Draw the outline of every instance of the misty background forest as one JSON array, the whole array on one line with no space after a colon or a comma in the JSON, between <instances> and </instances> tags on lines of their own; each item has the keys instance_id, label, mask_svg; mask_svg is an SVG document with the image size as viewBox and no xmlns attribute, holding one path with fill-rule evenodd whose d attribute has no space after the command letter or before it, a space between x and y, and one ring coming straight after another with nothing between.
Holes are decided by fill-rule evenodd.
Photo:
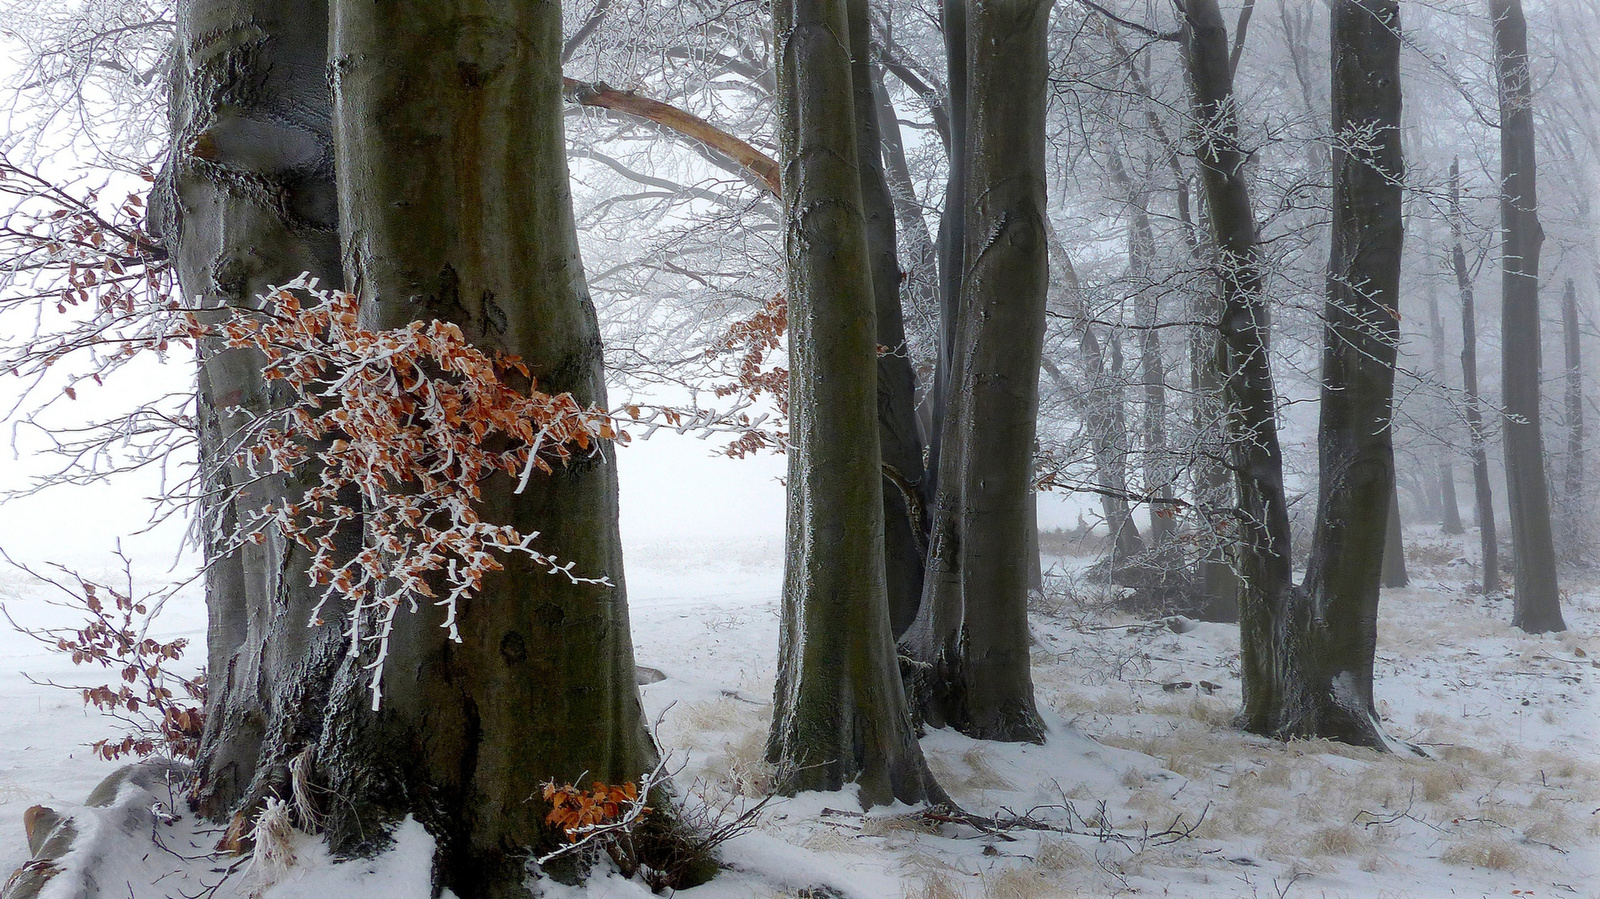
<instances>
[{"instance_id":1,"label":"misty background forest","mask_svg":"<svg viewBox=\"0 0 1600 899\"><path fill-rule=\"evenodd\" d=\"M0 165L0 397L12 453L0 471L0 820L1 897L746 897L990 899L1091 896L1593 896L1599 859L1600 452L1592 451L1600 274L1600 10L1597 0L391 0L74 0L41 5L0 0L6 98Z\"/></svg>"}]
</instances>

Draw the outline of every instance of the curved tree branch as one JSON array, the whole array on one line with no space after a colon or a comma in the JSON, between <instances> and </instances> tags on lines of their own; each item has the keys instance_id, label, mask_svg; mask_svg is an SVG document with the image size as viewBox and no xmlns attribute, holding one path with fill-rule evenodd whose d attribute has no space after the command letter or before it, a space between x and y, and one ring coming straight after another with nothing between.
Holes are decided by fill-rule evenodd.
<instances>
[{"instance_id":1,"label":"curved tree branch","mask_svg":"<svg viewBox=\"0 0 1600 899\"><path fill-rule=\"evenodd\" d=\"M602 82L589 83L563 77L563 92L568 100L581 105L601 108L643 118L691 139L732 159L751 176L757 185L773 196L781 196L780 169L775 161L746 142L694 115L671 105L610 87Z\"/></svg>"}]
</instances>

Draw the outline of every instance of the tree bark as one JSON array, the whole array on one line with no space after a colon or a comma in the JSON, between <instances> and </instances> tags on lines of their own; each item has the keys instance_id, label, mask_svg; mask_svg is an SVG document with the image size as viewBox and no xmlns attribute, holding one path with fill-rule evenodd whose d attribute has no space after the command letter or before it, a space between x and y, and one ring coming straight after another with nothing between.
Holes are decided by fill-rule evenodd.
<instances>
[{"instance_id":1,"label":"tree bark","mask_svg":"<svg viewBox=\"0 0 1600 899\"><path fill-rule=\"evenodd\" d=\"M1444 445L1441 449L1438 475L1441 501L1441 529L1444 534L1455 535L1464 533L1455 482L1453 464L1453 445L1450 441L1454 416L1447 413L1437 425L1445 429ZM1428 306L1432 352L1432 368L1434 375L1444 385L1448 380L1445 363L1446 345L1445 332L1440 313L1437 290L1432 277L1426 280L1425 295Z\"/></svg>"},{"instance_id":2,"label":"tree bark","mask_svg":"<svg viewBox=\"0 0 1600 899\"><path fill-rule=\"evenodd\" d=\"M1564 483L1566 501L1562 504L1567 511L1566 538L1568 545L1576 548L1585 545L1582 511L1585 507L1584 492L1584 454L1583 377L1578 303L1575 281L1569 278L1565 282L1563 297L1563 334L1565 370L1565 421L1567 436Z\"/></svg>"},{"instance_id":3,"label":"tree bark","mask_svg":"<svg viewBox=\"0 0 1600 899\"><path fill-rule=\"evenodd\" d=\"M1513 625L1531 633L1565 630L1556 573L1549 498L1544 461L1539 390L1541 348L1538 292L1539 264L1543 233L1538 216L1534 128L1526 27L1520 0L1489 0L1496 49L1495 58L1501 126L1502 318L1502 399L1508 499L1512 531L1514 586Z\"/></svg>"},{"instance_id":4,"label":"tree bark","mask_svg":"<svg viewBox=\"0 0 1600 899\"><path fill-rule=\"evenodd\" d=\"M967 186L969 79L968 0L941 0L940 9L947 63L949 151L947 183L937 239L939 278L939 335L935 372L931 394L931 426L928 436L927 496L931 502L940 495L946 422L952 407L954 385L959 384L961 361L956 355L956 343L962 304L961 290L966 266Z\"/></svg>"},{"instance_id":5,"label":"tree bark","mask_svg":"<svg viewBox=\"0 0 1600 899\"><path fill-rule=\"evenodd\" d=\"M529 854L558 841L535 797L544 781L636 782L657 763L635 684L618 525L615 451L609 446L515 492L512 478L500 474L482 485L483 520L541 532L540 544L587 576L609 578L612 585L574 584L513 555L460 610L458 643L449 641L441 610L428 602L397 616L390 639L379 711L372 711L364 657L349 655L337 673L316 761L329 802L324 817L335 851L363 854L381 846L393 821L413 814L438 841L434 884L463 896L525 896ZM385 5L335 0L329 64L335 99L339 195L347 279L360 298L364 326L390 329L423 318L455 322L478 347L520 355L544 392L570 391L580 404L606 406L600 339L577 248L562 124L560 7L493 0L407 0Z\"/></svg>"},{"instance_id":6,"label":"tree bark","mask_svg":"<svg viewBox=\"0 0 1600 899\"><path fill-rule=\"evenodd\" d=\"M1139 330L1140 378L1144 394L1142 432L1144 455L1144 494L1158 499L1150 505L1150 541L1152 548L1163 548L1174 533L1175 521L1170 515L1173 497L1172 478L1167 458L1165 381L1166 371L1160 331L1158 327L1160 290L1153 277L1157 246L1149 211L1149 190L1136 186L1122 163L1119 153L1114 151L1109 158L1112 178L1128 192L1128 272L1135 308L1135 323Z\"/></svg>"},{"instance_id":7,"label":"tree bark","mask_svg":"<svg viewBox=\"0 0 1600 899\"><path fill-rule=\"evenodd\" d=\"M1222 297L1217 350L1228 426L1228 452L1235 475L1237 563L1240 579L1241 668L1244 699L1242 725L1256 733L1274 733L1276 712L1282 702L1275 669L1275 632L1284 616L1293 590L1288 512L1282 473L1282 456L1277 431L1276 397L1267 348L1262 272L1234 105L1227 30L1215 0L1189 0L1184 5L1181 42L1191 93L1191 104L1201 132L1197 151Z\"/></svg>"},{"instance_id":8,"label":"tree bark","mask_svg":"<svg viewBox=\"0 0 1600 899\"><path fill-rule=\"evenodd\" d=\"M1094 474L1112 545L1110 562L1113 572L1144 551L1144 542L1134 519L1129 501L1128 478L1125 458L1129 444L1121 379L1120 350L1112 349L1114 364L1108 368L1102 347L1085 313L1083 320L1080 347L1088 377L1085 422L1094 459Z\"/></svg>"},{"instance_id":9,"label":"tree bark","mask_svg":"<svg viewBox=\"0 0 1600 899\"><path fill-rule=\"evenodd\" d=\"M902 319L910 317L915 331L934 335L924 346L937 354L937 332L939 321L939 257L933 236L929 231L923 205L918 197L905 153L900 124L894 107L883 87L881 69L874 69L873 75L886 178L894 205L900 236L908 246L909 267L902 296ZM931 393L931 383L918 383L924 393ZM930 396L924 398L920 408L925 409L933 402ZM931 332L922 330L927 322L933 325ZM925 426L923 437L927 437L931 429ZM923 375L932 375L929 369Z\"/></svg>"},{"instance_id":10,"label":"tree bark","mask_svg":"<svg viewBox=\"0 0 1600 899\"><path fill-rule=\"evenodd\" d=\"M1390 588L1403 588L1409 584L1409 577L1404 554L1404 539L1399 501L1398 485L1391 492L1385 530L1381 579L1382 586Z\"/></svg>"},{"instance_id":11,"label":"tree bark","mask_svg":"<svg viewBox=\"0 0 1600 899\"><path fill-rule=\"evenodd\" d=\"M1390 744L1379 723L1372 696L1380 578L1388 555L1386 533L1398 533L1391 423L1395 361L1399 337L1399 282L1403 233L1401 186L1404 173L1401 149L1400 26L1397 0L1335 0L1331 8L1333 196L1319 425L1319 492L1312 547L1305 582L1287 619L1279 622L1284 638L1277 663L1281 706L1275 710L1274 730L1281 737L1321 737L1381 748ZM1354 150L1338 143L1360 134L1366 146Z\"/></svg>"},{"instance_id":12,"label":"tree bark","mask_svg":"<svg viewBox=\"0 0 1600 899\"><path fill-rule=\"evenodd\" d=\"M259 296L307 271L326 287L342 286L331 132L331 99L325 78L327 7L325 0L267 3L256 0L197 0L179 5L171 97L173 146L153 210L175 263L183 294L201 308L259 306ZM244 424L283 407L289 398L267 386L260 374L265 362L258 353L209 342L200 348L199 389L200 468L209 501L203 511L208 619L207 718L191 797L199 813L214 820L249 819L266 796L284 792L289 763L318 733L328 679L344 654L345 640L339 626L310 627L318 595L307 576L310 554L273 533L264 544L236 546L239 527L266 503L298 499L320 476L313 464L291 475L252 480L233 460Z\"/></svg>"},{"instance_id":13,"label":"tree bark","mask_svg":"<svg viewBox=\"0 0 1600 899\"><path fill-rule=\"evenodd\" d=\"M913 691L921 714L934 726L953 726L977 738L1041 742L1045 732L1035 706L1029 664L1027 535L1047 285L1046 193L1044 159L1049 1L1033 0L968 5L954 0L946 5L946 38L962 55L951 57L953 175L943 229L946 299L960 298L957 308L945 307L945 327L955 338L941 357L946 404L937 436L940 448L926 583L921 610L903 642L920 667L921 686ZM960 240L959 256L949 242Z\"/></svg>"},{"instance_id":14,"label":"tree bark","mask_svg":"<svg viewBox=\"0 0 1600 899\"><path fill-rule=\"evenodd\" d=\"M929 773L914 734L897 665L885 588L883 477L879 455L877 326L858 138L860 117L854 105L866 95L853 83L851 25L865 21L863 8L847 9L847 0L779 0L774 6L788 265L792 449L789 454L787 550L778 678L768 756L778 767L783 791L835 790L855 781L865 805L944 798Z\"/></svg>"},{"instance_id":15,"label":"tree bark","mask_svg":"<svg viewBox=\"0 0 1600 899\"><path fill-rule=\"evenodd\" d=\"M924 493L923 444L916 416L917 380L905 333L901 300L901 274L896 236L896 212L886 177L876 88L871 65L870 23L866 0L850 0L848 5L854 114L857 132L858 163L876 319L877 391L885 544L886 585L893 635L899 637L914 621L923 586L926 504Z\"/></svg>"},{"instance_id":16,"label":"tree bark","mask_svg":"<svg viewBox=\"0 0 1600 899\"><path fill-rule=\"evenodd\" d=\"M1480 408L1476 359L1477 331L1476 327L1474 289L1463 246L1464 222L1461 205L1459 159L1453 159L1450 173L1449 202L1452 239L1452 265L1456 278L1461 304L1463 339L1461 357L1463 373L1463 391L1472 463L1476 522L1479 529L1483 592L1491 595L1501 590L1495 517L1487 454L1485 428Z\"/></svg>"}]
</instances>

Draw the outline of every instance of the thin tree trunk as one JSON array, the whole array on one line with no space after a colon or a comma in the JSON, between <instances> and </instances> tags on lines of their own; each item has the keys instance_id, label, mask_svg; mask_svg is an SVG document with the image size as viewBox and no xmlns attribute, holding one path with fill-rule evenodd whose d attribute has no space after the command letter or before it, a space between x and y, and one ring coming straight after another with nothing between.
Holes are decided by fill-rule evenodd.
<instances>
[{"instance_id":1,"label":"thin tree trunk","mask_svg":"<svg viewBox=\"0 0 1600 899\"><path fill-rule=\"evenodd\" d=\"M1476 357L1477 331L1475 321L1474 289L1463 246L1463 214L1461 206L1459 159L1453 159L1450 176L1450 217L1452 237L1452 262L1461 302L1463 337L1462 354L1463 388L1473 473L1476 522L1480 532L1480 549L1482 568L1482 587L1485 594L1494 594L1501 590L1496 526L1487 454L1485 427L1480 409Z\"/></svg>"},{"instance_id":2,"label":"thin tree trunk","mask_svg":"<svg viewBox=\"0 0 1600 899\"><path fill-rule=\"evenodd\" d=\"M1444 534L1451 535L1463 534L1464 530L1460 513L1452 463L1454 446L1451 442L1453 416L1447 414L1437 426L1443 428L1445 434L1444 445L1441 449L1438 475L1442 509L1441 529ZM1442 384L1448 381L1445 364L1446 338L1440 312L1437 289L1432 277L1426 280L1425 295L1428 307L1432 348L1432 368L1434 375Z\"/></svg>"},{"instance_id":3,"label":"thin tree trunk","mask_svg":"<svg viewBox=\"0 0 1600 899\"><path fill-rule=\"evenodd\" d=\"M1489 0L1496 48L1495 58L1501 126L1502 328L1503 427L1514 566L1514 625L1532 633L1564 630L1556 572L1549 496L1544 463L1539 386L1540 373L1539 264L1543 232L1539 222L1536 183L1535 137L1525 21L1520 0Z\"/></svg>"},{"instance_id":4,"label":"thin tree trunk","mask_svg":"<svg viewBox=\"0 0 1600 899\"><path fill-rule=\"evenodd\" d=\"M912 319L911 330L915 331L925 323L933 323L932 339L927 341L927 348L937 352L939 285L939 256L911 175L896 111L883 85L881 69L874 68L873 75L886 178L893 201L900 234L910 263L903 292L902 317ZM925 393L931 392L931 383L918 383ZM926 397L921 408L927 408L932 401Z\"/></svg>"},{"instance_id":5,"label":"thin tree trunk","mask_svg":"<svg viewBox=\"0 0 1600 899\"><path fill-rule=\"evenodd\" d=\"M939 341L931 399L931 426L928 436L927 496L932 503L940 496L943 461L945 423L954 401L953 390L960 383L962 359L957 358L955 348L962 298L960 294L966 265L968 118L968 90L969 70L967 0L941 0L940 15L943 28L948 71L949 171L937 242L939 270ZM935 561L930 557L928 566L931 570Z\"/></svg>"},{"instance_id":6,"label":"thin tree trunk","mask_svg":"<svg viewBox=\"0 0 1600 899\"><path fill-rule=\"evenodd\" d=\"M1047 67L1045 41L1051 4L1045 0L966 5L952 0L945 12L963 6L965 15L951 46L965 48L960 65L952 60L952 132L963 137L953 145L953 185L942 236L961 234L962 253L946 256L946 297L959 297L954 333L943 383L949 394L938 438L941 446L926 586L918 618L904 639L911 657L924 666L915 696L924 719L936 726L952 725L978 738L1042 742L1044 729L1035 707L1029 663L1027 531L1047 289L1046 187L1044 176L1044 125ZM962 259L958 292L950 285L952 258Z\"/></svg>"},{"instance_id":7,"label":"thin tree trunk","mask_svg":"<svg viewBox=\"0 0 1600 899\"><path fill-rule=\"evenodd\" d=\"M1276 411L1276 397L1267 348L1263 280L1234 104L1227 30L1215 0L1188 0L1184 6L1181 42L1200 138L1196 151L1209 218L1221 295L1217 370L1222 376L1228 426L1230 464L1235 472L1237 563L1240 580L1241 671L1244 703L1241 724L1256 733L1275 733L1277 713L1283 703L1277 669L1276 636L1293 591L1289 525Z\"/></svg>"},{"instance_id":8,"label":"thin tree trunk","mask_svg":"<svg viewBox=\"0 0 1600 899\"><path fill-rule=\"evenodd\" d=\"M1583 545L1584 532L1582 511L1587 507L1584 497L1584 455L1583 378L1577 293L1574 280L1569 278L1565 283L1563 298L1563 326L1565 369L1565 422L1567 433L1567 447L1564 482L1565 506L1567 512L1567 543L1575 548Z\"/></svg>"},{"instance_id":9,"label":"thin tree trunk","mask_svg":"<svg viewBox=\"0 0 1600 899\"><path fill-rule=\"evenodd\" d=\"M1400 143L1400 26L1397 0L1334 0L1331 11L1333 185L1330 260L1327 279L1319 434L1319 491L1312 546L1303 590L1297 592L1288 619L1278 622L1284 638L1277 663L1281 694L1272 729L1281 737L1324 737L1360 745L1388 747L1373 703L1373 668L1376 646L1380 575L1396 551L1386 548L1386 531L1398 534L1391 423L1395 362L1399 336L1399 282L1403 233L1401 183L1404 174ZM1348 150L1337 140L1361 133L1370 149Z\"/></svg>"},{"instance_id":10,"label":"thin tree trunk","mask_svg":"<svg viewBox=\"0 0 1600 899\"><path fill-rule=\"evenodd\" d=\"M404 815L414 815L438 841L434 882L467 897L527 896L528 854L559 839L535 797L544 781L636 782L657 763L635 684L619 533L614 449L608 447L516 492L511 477L499 474L483 485L483 520L541 532L540 544L588 577L608 576L611 586L573 583L512 555L460 612L458 642L449 641L440 609L428 602L398 616L390 636L380 710L372 712L365 658L348 657L335 682L317 764L328 797L325 818L336 851L363 853L383 844L387 828ZM330 51L344 257L368 328L392 328L420 318L455 322L478 347L518 354L544 392L571 392L579 404L606 406L600 338L577 247L562 126L560 9L550 4L405 0L385 5L335 0Z\"/></svg>"},{"instance_id":11,"label":"thin tree trunk","mask_svg":"<svg viewBox=\"0 0 1600 899\"><path fill-rule=\"evenodd\" d=\"M884 569L882 471L878 449L877 327L861 164L858 103L871 102L870 85L854 85L849 47L861 45L851 30L865 25L865 0L819 0L779 0L774 6L788 265L793 450L789 452L787 549L778 682L767 756L777 764L783 791L835 790L855 781L864 805L943 798L928 770L912 728L892 639Z\"/></svg>"},{"instance_id":12,"label":"thin tree trunk","mask_svg":"<svg viewBox=\"0 0 1600 899\"><path fill-rule=\"evenodd\" d=\"M1150 541L1153 548L1164 547L1174 532L1175 523L1169 514L1173 496L1166 446L1166 406L1165 385L1166 371L1160 332L1158 328L1160 290L1153 277L1157 246L1148 208L1148 191L1135 186L1118 153L1113 152L1109 158L1113 179L1128 191L1128 276L1134 296L1135 324L1139 328L1140 370L1143 393L1144 493L1159 500L1150 504Z\"/></svg>"},{"instance_id":13,"label":"thin tree trunk","mask_svg":"<svg viewBox=\"0 0 1600 899\"><path fill-rule=\"evenodd\" d=\"M329 288L342 285L331 141L331 100L324 74L327 33L327 2L262 3L255 0L207 0L179 5L171 100L173 149L158 192L155 214L173 255L183 293L203 307L260 305L259 296L307 271ZM309 553L273 533L264 544L236 546L238 529L267 502L297 501L319 477L313 464L291 475L254 480L234 461L240 427L289 401L260 377L265 363L258 353L209 343L200 348L199 391L200 469L211 501L203 511L206 556L208 714L192 796L198 812L215 820L250 820L266 796L284 794L290 760L317 736L328 679L345 651L342 629L309 625L319 593L308 580Z\"/></svg>"},{"instance_id":14,"label":"thin tree trunk","mask_svg":"<svg viewBox=\"0 0 1600 899\"><path fill-rule=\"evenodd\" d=\"M1080 346L1088 376L1085 420L1095 464L1094 475L1112 544L1110 563L1113 572L1144 551L1144 543L1132 514L1128 496L1128 480L1125 459L1128 443L1123 394L1120 382L1120 351L1113 349L1114 364L1108 369L1100 342L1085 315Z\"/></svg>"}]
</instances>

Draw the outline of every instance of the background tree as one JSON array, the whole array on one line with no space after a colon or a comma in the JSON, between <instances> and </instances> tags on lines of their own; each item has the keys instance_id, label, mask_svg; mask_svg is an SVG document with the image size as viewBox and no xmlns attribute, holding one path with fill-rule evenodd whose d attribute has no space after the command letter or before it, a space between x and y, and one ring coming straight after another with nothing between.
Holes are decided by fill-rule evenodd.
<instances>
[{"instance_id":1,"label":"background tree","mask_svg":"<svg viewBox=\"0 0 1600 899\"><path fill-rule=\"evenodd\" d=\"M1539 385L1541 352L1538 291L1540 254L1543 235L1539 220L1531 77L1528 63L1527 28L1520 0L1489 0L1495 40L1495 66L1500 113L1502 260L1502 366L1507 485L1513 543L1514 601L1513 624L1534 633L1563 629L1543 447Z\"/></svg>"},{"instance_id":2,"label":"background tree","mask_svg":"<svg viewBox=\"0 0 1600 899\"><path fill-rule=\"evenodd\" d=\"M1452 239L1451 259L1461 304L1463 342L1461 355L1465 412L1472 464L1476 523L1480 533L1480 557L1482 564L1482 590L1491 595L1501 588L1494 506L1487 453L1485 426L1479 402L1476 346L1478 342L1474 288L1464 249L1459 159L1453 159L1450 167L1449 196L1450 223Z\"/></svg>"}]
</instances>

